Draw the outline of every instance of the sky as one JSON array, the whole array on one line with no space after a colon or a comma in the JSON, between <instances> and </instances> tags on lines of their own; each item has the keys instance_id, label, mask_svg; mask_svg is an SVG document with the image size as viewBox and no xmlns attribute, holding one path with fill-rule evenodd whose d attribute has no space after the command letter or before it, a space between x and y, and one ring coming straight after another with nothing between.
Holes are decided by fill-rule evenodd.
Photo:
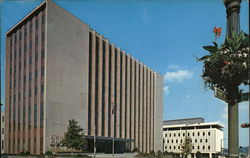
<instances>
[{"instance_id":1,"label":"sky","mask_svg":"<svg viewBox=\"0 0 250 158\"><path fill-rule=\"evenodd\" d=\"M201 57L207 53L201 46L212 44L214 40L213 27L222 27L222 35L218 40L218 44L222 44L225 38L226 30L226 11L222 0L137 0L53 0L53 1L87 24L93 29L108 39L117 46L162 75L164 79L164 104L163 119L167 120L198 117L203 117L206 122L220 122L224 127L225 147L228 143L227 132L227 104L215 97L213 91L205 88L201 76L203 63L196 61L196 57ZM5 61L5 33L26 15L42 2L29 0L23 1L10 1L4 0L0 1L1 7L1 91L1 100L4 104L4 83ZM242 1L241 5L240 22L240 26L243 31L249 33L249 21L248 17L249 11L249 1ZM244 123L249 121L249 102L243 102L239 104L239 124ZM240 146L248 146L249 134L249 129L244 129L240 128Z\"/></svg>"}]
</instances>

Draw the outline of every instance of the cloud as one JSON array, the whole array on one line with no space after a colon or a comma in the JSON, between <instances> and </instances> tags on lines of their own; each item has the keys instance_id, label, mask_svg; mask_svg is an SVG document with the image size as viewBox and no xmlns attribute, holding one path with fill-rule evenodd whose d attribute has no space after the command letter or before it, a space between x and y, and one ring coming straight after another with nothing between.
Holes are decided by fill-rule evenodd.
<instances>
[{"instance_id":1,"label":"cloud","mask_svg":"<svg viewBox=\"0 0 250 158\"><path fill-rule=\"evenodd\" d=\"M179 70L175 72L166 72L164 75L164 81L176 82L180 82L184 80L184 79L188 79L192 78L193 74L194 73L188 70Z\"/></svg>"},{"instance_id":2,"label":"cloud","mask_svg":"<svg viewBox=\"0 0 250 158\"><path fill-rule=\"evenodd\" d=\"M170 86L166 85L164 87L164 94L166 95L170 93L169 87Z\"/></svg>"},{"instance_id":3,"label":"cloud","mask_svg":"<svg viewBox=\"0 0 250 158\"><path fill-rule=\"evenodd\" d=\"M167 68L170 69L175 69L179 68L179 66L174 64L171 64L170 66L169 64Z\"/></svg>"},{"instance_id":4,"label":"cloud","mask_svg":"<svg viewBox=\"0 0 250 158\"><path fill-rule=\"evenodd\" d=\"M189 94L184 97L187 99L191 98L191 95Z\"/></svg>"}]
</instances>

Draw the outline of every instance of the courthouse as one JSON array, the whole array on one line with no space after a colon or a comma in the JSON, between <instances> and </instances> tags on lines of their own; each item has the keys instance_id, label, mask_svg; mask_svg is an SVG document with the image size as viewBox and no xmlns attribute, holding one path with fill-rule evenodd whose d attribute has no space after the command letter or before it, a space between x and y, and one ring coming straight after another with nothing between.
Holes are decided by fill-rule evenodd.
<instances>
[{"instance_id":1,"label":"courthouse","mask_svg":"<svg viewBox=\"0 0 250 158\"><path fill-rule=\"evenodd\" d=\"M140 151L145 152L162 150L162 124L163 90L163 77L119 48L109 42L109 40L93 30L86 24L60 7L52 1L45 1L39 5L6 33L6 54L5 115L6 120L5 125L5 153L17 153L29 151L33 154L40 154L46 151L60 148L59 143L67 129L68 119L75 119L86 132L87 146L88 150L93 150L93 137L95 132L97 143L97 152L111 152L113 137L115 142L115 152L122 152L138 148Z\"/></svg>"}]
</instances>

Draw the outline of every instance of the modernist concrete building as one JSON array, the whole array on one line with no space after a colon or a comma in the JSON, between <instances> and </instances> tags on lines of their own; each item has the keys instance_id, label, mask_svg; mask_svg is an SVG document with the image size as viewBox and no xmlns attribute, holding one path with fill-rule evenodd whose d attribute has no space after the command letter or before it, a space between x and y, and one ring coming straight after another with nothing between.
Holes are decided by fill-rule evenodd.
<instances>
[{"instance_id":1,"label":"modernist concrete building","mask_svg":"<svg viewBox=\"0 0 250 158\"><path fill-rule=\"evenodd\" d=\"M4 112L1 112L1 153L4 153L4 146L5 148L4 143L4 138L5 130L4 132L5 128L5 119Z\"/></svg>"},{"instance_id":2,"label":"modernist concrete building","mask_svg":"<svg viewBox=\"0 0 250 158\"><path fill-rule=\"evenodd\" d=\"M76 119L87 133L87 138L90 140L88 146L89 150L93 148L91 141L95 131L97 138L97 152L111 152L112 148L112 138L115 137L115 151L120 152L138 147L140 151L147 152L151 150L162 150L162 117L163 95L163 82L162 76L127 54L118 48L107 39L93 30L86 24L63 9L51 1L46 1L41 4L8 31L6 36L6 122L5 149L7 153L19 153L23 151L28 151L37 154L58 148L57 145L67 128L69 119Z\"/></svg>"},{"instance_id":3,"label":"modernist concrete building","mask_svg":"<svg viewBox=\"0 0 250 158\"><path fill-rule=\"evenodd\" d=\"M223 126L217 122L209 122L205 123L203 118L193 118L191 119L171 120L165 121L164 120L163 125L164 151L176 153L181 154L181 151L182 153L181 147L184 142L186 136L191 138L192 142L192 154L191 152L192 157L195 157L196 152L200 152L206 157L212 158L213 155L220 153L223 147L223 141L224 135L222 130Z\"/></svg>"}]
</instances>

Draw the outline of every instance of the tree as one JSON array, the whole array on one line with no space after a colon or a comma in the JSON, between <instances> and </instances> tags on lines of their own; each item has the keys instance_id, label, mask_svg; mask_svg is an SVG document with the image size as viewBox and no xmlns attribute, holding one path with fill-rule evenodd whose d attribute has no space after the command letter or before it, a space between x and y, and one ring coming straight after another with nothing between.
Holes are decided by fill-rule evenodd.
<instances>
[{"instance_id":1,"label":"tree","mask_svg":"<svg viewBox=\"0 0 250 158\"><path fill-rule=\"evenodd\" d=\"M68 131L64 133L64 137L62 141L61 142L62 145L68 147L66 148L70 148L73 152L73 149L78 150L83 150L85 148L86 142L84 134L83 129L81 129L76 120L72 119L73 120L69 120L69 124L67 130Z\"/></svg>"},{"instance_id":2,"label":"tree","mask_svg":"<svg viewBox=\"0 0 250 158\"><path fill-rule=\"evenodd\" d=\"M190 137L185 137L184 143L181 145L182 150L182 154L186 155L185 156L185 158L187 158L187 157L192 151L192 141Z\"/></svg>"}]
</instances>

